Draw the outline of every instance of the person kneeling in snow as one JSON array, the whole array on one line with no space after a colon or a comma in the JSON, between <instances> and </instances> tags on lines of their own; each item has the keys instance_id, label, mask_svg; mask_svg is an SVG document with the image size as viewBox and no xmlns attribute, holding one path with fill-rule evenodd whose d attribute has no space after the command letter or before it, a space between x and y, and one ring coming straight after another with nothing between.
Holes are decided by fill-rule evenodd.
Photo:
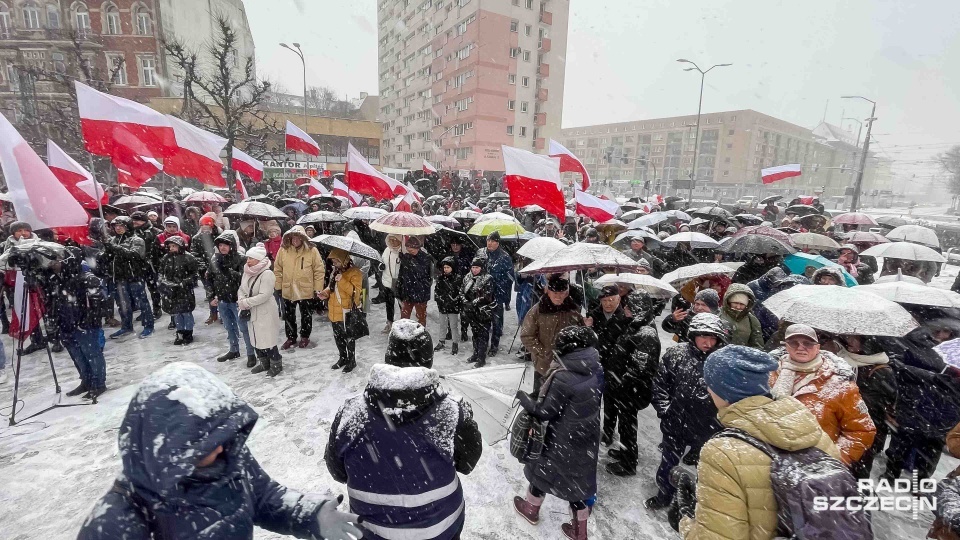
<instances>
[{"instance_id":1,"label":"person kneeling in snow","mask_svg":"<svg viewBox=\"0 0 960 540\"><path fill-rule=\"evenodd\" d=\"M362 537L357 516L336 511L339 500L298 493L272 480L251 454L245 443L258 418L257 413L220 380L203 368L192 363L179 362L168 365L145 378L131 401L119 430L119 447L123 470L110 490L96 505L79 532L78 540L118 539L201 539L214 540L253 539L255 525L276 533L297 537L343 540Z\"/></svg>"},{"instance_id":2,"label":"person kneeling in snow","mask_svg":"<svg viewBox=\"0 0 960 540\"><path fill-rule=\"evenodd\" d=\"M386 363L373 366L364 395L349 399L339 411L331 427L324 460L333 479L347 484L350 496L350 509L361 516L368 537L375 540L400 538L446 540L459 539L464 526L465 504L457 472L470 474L482 454L481 436L469 404L449 396L440 385L439 374L433 370L433 342L424 327L408 318L393 323L385 358Z\"/></svg>"}]
</instances>

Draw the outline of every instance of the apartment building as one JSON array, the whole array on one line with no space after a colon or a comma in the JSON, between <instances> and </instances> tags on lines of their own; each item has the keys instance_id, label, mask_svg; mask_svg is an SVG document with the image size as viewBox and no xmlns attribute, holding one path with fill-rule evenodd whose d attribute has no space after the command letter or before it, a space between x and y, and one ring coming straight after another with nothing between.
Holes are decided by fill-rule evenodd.
<instances>
[{"instance_id":1,"label":"apartment building","mask_svg":"<svg viewBox=\"0 0 960 540\"><path fill-rule=\"evenodd\" d=\"M380 117L383 124L382 160L385 167L419 169L424 159L445 170L469 170L473 174L499 174L503 169L501 145L509 145L533 151L545 151L547 140L560 134L569 8L569 0L380 0L378 8L379 39Z\"/></svg>"}]
</instances>

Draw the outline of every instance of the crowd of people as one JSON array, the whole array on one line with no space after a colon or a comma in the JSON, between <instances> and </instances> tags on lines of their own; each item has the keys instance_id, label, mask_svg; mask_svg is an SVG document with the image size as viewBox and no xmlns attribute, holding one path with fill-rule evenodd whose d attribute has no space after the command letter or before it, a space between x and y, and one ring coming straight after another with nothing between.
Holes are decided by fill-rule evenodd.
<instances>
[{"instance_id":1,"label":"crowd of people","mask_svg":"<svg viewBox=\"0 0 960 540\"><path fill-rule=\"evenodd\" d=\"M960 311L903 303L918 325L903 337L840 333L777 317L764 302L797 285L840 286L867 285L884 276L929 281L933 274L926 264L860 256L866 245L847 241L851 227L831 227L828 219L796 221L766 207L760 217L769 229L783 233L818 232L837 241L838 249L810 252L830 259L832 264L791 271L780 252L739 253L663 241L677 232L699 232L722 243L745 225L725 216L695 221L676 212L644 229L612 229L579 216L559 218L510 208L508 199L476 197L501 186L465 190L447 174L433 179L438 193L410 206L412 213L430 218L473 208L475 216L456 218L461 226L425 236L380 233L371 228L372 219L310 220L311 211L342 211L331 197L278 204L288 219L224 216L225 204L205 203L165 217L154 211L104 207L105 219L93 218L86 246L62 238L63 256L42 266L26 287L47 321L29 332L23 354L66 349L76 367L80 383L66 395L95 399L108 389L103 349L126 339L169 339L178 347L192 344L198 303L208 325L222 326L226 345L218 363L244 358L252 374L282 375L284 351L314 348L313 322L329 322L338 357L330 367L348 374L363 364L370 376L363 394L346 402L333 420L324 460L334 480L348 485L351 515L337 512L335 501L299 494L272 481L245 447L257 413L209 373L193 364L171 364L144 381L128 410L119 435L123 473L84 525L80 538L178 538L208 527L220 528L211 538L248 537L254 525L300 537L347 538L363 530L364 538L460 538L468 515L458 474L469 474L481 458L483 443L469 404L448 393L432 363L435 352L444 351L479 369L491 361L532 363L532 392L517 391L519 406L546 428L542 451L522 469L529 487L512 501L518 515L536 525L547 494L569 502L571 515L561 533L574 540L587 539L587 523L597 499L598 467L605 450L607 474L633 478L641 467L638 413L652 406L660 423L660 458L645 507L664 516L687 538L772 538L786 528L769 475L777 452L809 451L838 464L837 481L875 476L874 463L882 462L881 477L892 481L911 469L922 479L933 477L944 444L960 434L960 372L933 348L960 336ZM657 279L711 262L728 265L675 282L679 292L670 299L629 283L594 284L606 271L521 273L531 260L516 253L523 240L494 231L482 236L467 234L477 217L492 211L507 214L538 235L563 242L613 245L635 263L631 272ZM53 231L32 231L28 223L10 223L0 267L7 272L4 302L13 307L13 282L30 246L58 240ZM384 363L358 357L348 315L382 305L388 324L368 339L388 339ZM378 260L316 241L318 233L345 236L381 254ZM515 357L505 357L504 321L514 304L521 348ZM169 396L176 386L192 389L212 402L212 416ZM938 514L937 530L957 535L956 515ZM361 205L393 211L392 202L367 199ZM154 330L167 314L169 338ZM0 309L5 331L13 331L4 309ZM159 434L163 451L148 446Z\"/></svg>"}]
</instances>

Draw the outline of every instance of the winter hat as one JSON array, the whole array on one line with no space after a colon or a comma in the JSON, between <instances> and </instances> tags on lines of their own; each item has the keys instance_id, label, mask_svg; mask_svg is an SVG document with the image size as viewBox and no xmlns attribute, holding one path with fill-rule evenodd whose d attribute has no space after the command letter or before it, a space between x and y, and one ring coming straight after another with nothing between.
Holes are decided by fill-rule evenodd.
<instances>
[{"instance_id":1,"label":"winter hat","mask_svg":"<svg viewBox=\"0 0 960 540\"><path fill-rule=\"evenodd\" d=\"M416 236L409 236L406 241L405 246L409 248L420 248L422 245L421 241Z\"/></svg>"},{"instance_id":2,"label":"winter hat","mask_svg":"<svg viewBox=\"0 0 960 540\"><path fill-rule=\"evenodd\" d=\"M555 292L563 292L569 290L569 280L562 275L564 274L553 274L548 278L547 285L548 290Z\"/></svg>"},{"instance_id":3,"label":"winter hat","mask_svg":"<svg viewBox=\"0 0 960 540\"><path fill-rule=\"evenodd\" d=\"M601 299L613 296L619 296L619 288L615 285L605 285L601 290L599 294L599 298Z\"/></svg>"},{"instance_id":4,"label":"winter hat","mask_svg":"<svg viewBox=\"0 0 960 540\"><path fill-rule=\"evenodd\" d=\"M401 319L393 323L390 333L385 358L386 364L399 367L422 367L431 368L433 364L433 343L430 335L422 325L410 319Z\"/></svg>"},{"instance_id":5,"label":"winter hat","mask_svg":"<svg viewBox=\"0 0 960 540\"><path fill-rule=\"evenodd\" d=\"M179 228L180 228L180 221L178 217L174 216L168 216L163 221L164 225L171 223L175 225Z\"/></svg>"},{"instance_id":6,"label":"winter hat","mask_svg":"<svg viewBox=\"0 0 960 540\"><path fill-rule=\"evenodd\" d=\"M256 260L261 261L267 257L267 252L265 247L262 242L253 247L246 251L246 257L252 259Z\"/></svg>"},{"instance_id":7,"label":"winter hat","mask_svg":"<svg viewBox=\"0 0 960 540\"><path fill-rule=\"evenodd\" d=\"M649 261L645 260L647 259L641 259L637 261L637 265L647 270L647 271L652 272L653 268Z\"/></svg>"},{"instance_id":8,"label":"winter hat","mask_svg":"<svg viewBox=\"0 0 960 540\"><path fill-rule=\"evenodd\" d=\"M32 227L29 223L22 221L14 221L10 226L10 233L13 234L18 231L22 230L26 230L32 233Z\"/></svg>"},{"instance_id":9,"label":"winter hat","mask_svg":"<svg viewBox=\"0 0 960 540\"><path fill-rule=\"evenodd\" d=\"M704 362L703 375L708 388L724 400L732 404L753 396L770 394L769 374L780 366L778 362L769 354L750 347L735 345L731 345L711 353Z\"/></svg>"},{"instance_id":10,"label":"winter hat","mask_svg":"<svg viewBox=\"0 0 960 540\"><path fill-rule=\"evenodd\" d=\"M750 297L746 293L738 292L728 296L726 299L727 304L737 302L746 305L750 305Z\"/></svg>"},{"instance_id":11,"label":"winter hat","mask_svg":"<svg viewBox=\"0 0 960 540\"><path fill-rule=\"evenodd\" d=\"M663 231L658 233L658 238L661 240L665 240L665 239L670 237L670 233L666 232L667 231Z\"/></svg>"},{"instance_id":12,"label":"winter hat","mask_svg":"<svg viewBox=\"0 0 960 540\"><path fill-rule=\"evenodd\" d=\"M148 218L154 218L159 217L159 213L158 213L155 211L150 211L146 214Z\"/></svg>"},{"instance_id":13,"label":"winter hat","mask_svg":"<svg viewBox=\"0 0 960 540\"><path fill-rule=\"evenodd\" d=\"M687 335L691 338L704 335L716 337L724 343L728 342L730 333L727 324L717 315L710 313L695 314L692 319L689 326Z\"/></svg>"},{"instance_id":14,"label":"winter hat","mask_svg":"<svg viewBox=\"0 0 960 540\"><path fill-rule=\"evenodd\" d=\"M845 280L841 269L837 267L825 266L815 271L812 277L812 282L816 285L823 276L830 275L836 279L840 286L845 286Z\"/></svg>"},{"instance_id":15,"label":"winter hat","mask_svg":"<svg viewBox=\"0 0 960 540\"><path fill-rule=\"evenodd\" d=\"M275 232L279 235L282 234L282 230L275 220L269 220L262 223L262 228L267 235L272 234L270 233Z\"/></svg>"},{"instance_id":16,"label":"winter hat","mask_svg":"<svg viewBox=\"0 0 960 540\"><path fill-rule=\"evenodd\" d=\"M477 266L482 268L486 268L487 261L486 257L480 255L476 255L473 259L470 266Z\"/></svg>"},{"instance_id":17,"label":"winter hat","mask_svg":"<svg viewBox=\"0 0 960 540\"><path fill-rule=\"evenodd\" d=\"M851 244L846 244L842 245L839 251L841 254L845 251L851 251L855 254L859 255L859 251L857 247L855 245Z\"/></svg>"},{"instance_id":18,"label":"winter hat","mask_svg":"<svg viewBox=\"0 0 960 540\"><path fill-rule=\"evenodd\" d=\"M214 227L215 225L215 218L209 215L205 215L199 219L199 226L203 226Z\"/></svg>"},{"instance_id":19,"label":"winter hat","mask_svg":"<svg viewBox=\"0 0 960 540\"><path fill-rule=\"evenodd\" d=\"M244 220L239 222L239 229L242 230L247 228L248 227L253 227L255 224L255 220Z\"/></svg>"},{"instance_id":20,"label":"winter hat","mask_svg":"<svg viewBox=\"0 0 960 540\"><path fill-rule=\"evenodd\" d=\"M498 243L502 242L501 241L501 237L499 232L497 231L493 231L487 236L486 240L489 241L494 241Z\"/></svg>"},{"instance_id":21,"label":"winter hat","mask_svg":"<svg viewBox=\"0 0 960 540\"><path fill-rule=\"evenodd\" d=\"M142 211L134 211L130 216L133 221L138 221L145 222L149 220L146 213Z\"/></svg>"},{"instance_id":22,"label":"winter hat","mask_svg":"<svg viewBox=\"0 0 960 540\"><path fill-rule=\"evenodd\" d=\"M582 326L568 326L560 331L555 340L554 347L556 354L562 356L570 353L576 350L588 348L597 346L598 338L595 332L590 328Z\"/></svg>"},{"instance_id":23,"label":"winter hat","mask_svg":"<svg viewBox=\"0 0 960 540\"><path fill-rule=\"evenodd\" d=\"M713 289L703 289L696 294L694 301L701 301L709 307L712 313L716 314L719 310L720 306L720 298L718 293Z\"/></svg>"},{"instance_id":24,"label":"winter hat","mask_svg":"<svg viewBox=\"0 0 960 540\"><path fill-rule=\"evenodd\" d=\"M635 316L645 313L652 307L652 303L648 294L644 291L638 290L634 290L629 293L624 300L625 307Z\"/></svg>"},{"instance_id":25,"label":"winter hat","mask_svg":"<svg viewBox=\"0 0 960 540\"><path fill-rule=\"evenodd\" d=\"M181 236L177 235L173 235L165 240L164 244L166 245L172 243L178 245L181 249L181 253L185 246L185 242Z\"/></svg>"}]
</instances>

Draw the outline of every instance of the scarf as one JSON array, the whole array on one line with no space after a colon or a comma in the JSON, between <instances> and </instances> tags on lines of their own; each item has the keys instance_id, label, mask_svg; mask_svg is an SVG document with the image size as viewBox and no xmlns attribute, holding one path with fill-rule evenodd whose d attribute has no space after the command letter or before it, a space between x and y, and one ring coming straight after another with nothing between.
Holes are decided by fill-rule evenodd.
<instances>
[{"instance_id":1,"label":"scarf","mask_svg":"<svg viewBox=\"0 0 960 540\"><path fill-rule=\"evenodd\" d=\"M789 355L785 355L780 359L781 365L780 373L774 386L770 391L775 398L779 397L792 396L815 378L823 362L823 356L819 355L812 361L802 364L795 363L790 360Z\"/></svg>"},{"instance_id":2,"label":"scarf","mask_svg":"<svg viewBox=\"0 0 960 540\"><path fill-rule=\"evenodd\" d=\"M253 266L245 265L244 268L244 273L251 277L251 278L259 274L263 271L270 266L270 259L266 257Z\"/></svg>"},{"instance_id":3,"label":"scarf","mask_svg":"<svg viewBox=\"0 0 960 540\"><path fill-rule=\"evenodd\" d=\"M847 362L854 369L854 380L856 380L857 370L860 367L885 365L889 363L889 358L886 354L882 352L870 355L859 354L850 352L842 348L837 355Z\"/></svg>"}]
</instances>

